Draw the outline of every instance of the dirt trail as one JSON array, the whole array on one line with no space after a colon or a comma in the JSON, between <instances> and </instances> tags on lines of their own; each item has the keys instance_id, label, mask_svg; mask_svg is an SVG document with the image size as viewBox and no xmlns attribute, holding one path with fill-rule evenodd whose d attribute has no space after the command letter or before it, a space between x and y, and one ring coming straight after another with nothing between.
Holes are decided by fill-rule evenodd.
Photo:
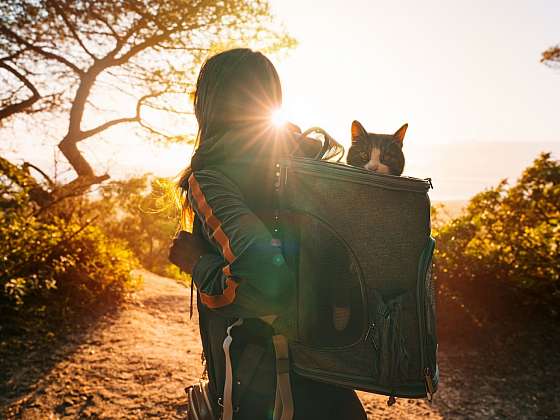
<instances>
[{"instance_id":1,"label":"dirt trail","mask_svg":"<svg viewBox=\"0 0 560 420\"><path fill-rule=\"evenodd\" d=\"M63 418L142 418L146 417L165 418L184 418L185 408L185 395L183 388L197 379L201 374L200 346L196 319L188 320L188 289L172 280L144 272L144 288L135 293L117 313L104 316L96 327L68 357L57 364L34 386L33 392L23 396L9 405L6 415L28 419ZM74 341L69 337L69 345Z\"/></svg>"},{"instance_id":2,"label":"dirt trail","mask_svg":"<svg viewBox=\"0 0 560 420\"><path fill-rule=\"evenodd\" d=\"M196 315L190 321L188 317L189 290L175 281L144 272L145 281L143 289L135 293L118 312L104 315L94 329L84 335L77 332L75 337L68 337L69 351L21 392L0 397L0 417L29 419L88 418L185 418L186 400L183 388L199 378L202 368L200 361L201 348L199 339ZM512 392L510 380L503 372L477 368L481 364L468 362L480 359L481 354L443 349L440 353L440 368L443 373L440 388L433 405L421 400L398 399L393 408L386 405L386 398L364 393L359 394L371 419L508 418L554 418L555 407L560 407L560 402L554 379L543 396L533 392L541 383L528 372L517 378L525 384ZM17 384L37 370L46 356L32 358L13 371L8 386Z\"/></svg>"}]
</instances>

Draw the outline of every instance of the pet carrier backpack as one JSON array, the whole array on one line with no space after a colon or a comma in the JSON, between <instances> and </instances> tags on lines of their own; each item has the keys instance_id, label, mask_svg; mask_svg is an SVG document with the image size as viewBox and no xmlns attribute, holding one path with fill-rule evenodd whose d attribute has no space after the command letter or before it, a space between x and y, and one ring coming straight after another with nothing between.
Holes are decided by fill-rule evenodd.
<instances>
[{"instance_id":1,"label":"pet carrier backpack","mask_svg":"<svg viewBox=\"0 0 560 420\"><path fill-rule=\"evenodd\" d=\"M298 374L315 380L390 396L390 402L396 397L431 397L438 385L437 346L434 293L430 270L434 243L430 235L430 203L427 193L431 185L429 180L382 175L341 164L306 158L294 158L277 163L278 229L286 259L297 275L297 297L289 342L292 366ZM334 307L346 307L347 322L343 329L332 320Z\"/></svg>"}]
</instances>

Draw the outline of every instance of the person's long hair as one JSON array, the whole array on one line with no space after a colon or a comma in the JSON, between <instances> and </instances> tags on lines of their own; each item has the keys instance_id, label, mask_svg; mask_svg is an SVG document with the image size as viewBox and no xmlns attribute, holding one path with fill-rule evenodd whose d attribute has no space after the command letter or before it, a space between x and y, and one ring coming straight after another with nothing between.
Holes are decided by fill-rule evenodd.
<instances>
[{"instance_id":1,"label":"person's long hair","mask_svg":"<svg viewBox=\"0 0 560 420\"><path fill-rule=\"evenodd\" d=\"M270 113L281 106L282 94L279 77L272 63L262 54L243 47L222 52L208 59L201 68L197 81L194 97L194 110L198 125L198 131L191 163L181 174L178 184L180 191L182 212L181 221L182 229L192 230L193 214L187 199L188 187L188 179L193 171L203 168L205 158L211 150L212 142L220 139L220 135L234 128L267 123L270 119Z\"/></svg>"}]
</instances>

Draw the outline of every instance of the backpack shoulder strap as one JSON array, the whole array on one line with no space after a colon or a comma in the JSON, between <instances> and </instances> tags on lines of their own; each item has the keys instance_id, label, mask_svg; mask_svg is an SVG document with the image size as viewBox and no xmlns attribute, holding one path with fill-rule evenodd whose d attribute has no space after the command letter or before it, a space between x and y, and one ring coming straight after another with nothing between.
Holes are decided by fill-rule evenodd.
<instances>
[{"instance_id":1,"label":"backpack shoulder strap","mask_svg":"<svg viewBox=\"0 0 560 420\"><path fill-rule=\"evenodd\" d=\"M223 408L222 416L222 420L232 420L234 412L233 401L232 396L233 392L233 378L232 363L230 353L230 347L233 340L231 333L232 329L243 324L243 319L241 317L227 328L227 335L223 343L223 347L225 358L225 376L223 398L222 404Z\"/></svg>"},{"instance_id":2,"label":"backpack shoulder strap","mask_svg":"<svg viewBox=\"0 0 560 420\"><path fill-rule=\"evenodd\" d=\"M276 380L276 394L273 420L292 420L294 412L293 399L290 381L290 367L288 343L285 336L279 334L273 336L273 342L275 350L276 360L276 371L277 375Z\"/></svg>"}]
</instances>

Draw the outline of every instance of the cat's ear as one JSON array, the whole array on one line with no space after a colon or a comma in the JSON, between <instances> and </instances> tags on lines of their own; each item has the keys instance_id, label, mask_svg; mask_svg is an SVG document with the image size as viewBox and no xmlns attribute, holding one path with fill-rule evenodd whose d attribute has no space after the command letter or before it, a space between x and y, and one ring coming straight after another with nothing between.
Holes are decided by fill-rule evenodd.
<instances>
[{"instance_id":1,"label":"cat's ear","mask_svg":"<svg viewBox=\"0 0 560 420\"><path fill-rule=\"evenodd\" d=\"M402 146L404 139L408 126L408 125L406 122L404 125L395 132L393 136L401 146Z\"/></svg>"},{"instance_id":2,"label":"cat's ear","mask_svg":"<svg viewBox=\"0 0 560 420\"><path fill-rule=\"evenodd\" d=\"M367 137L367 133L363 126L362 127L361 123L356 120L355 119L352 123L351 128L351 133L352 143L353 143L357 142L359 138L363 137Z\"/></svg>"}]
</instances>

